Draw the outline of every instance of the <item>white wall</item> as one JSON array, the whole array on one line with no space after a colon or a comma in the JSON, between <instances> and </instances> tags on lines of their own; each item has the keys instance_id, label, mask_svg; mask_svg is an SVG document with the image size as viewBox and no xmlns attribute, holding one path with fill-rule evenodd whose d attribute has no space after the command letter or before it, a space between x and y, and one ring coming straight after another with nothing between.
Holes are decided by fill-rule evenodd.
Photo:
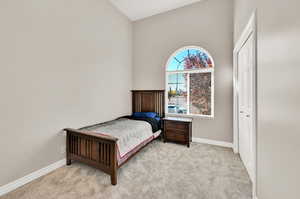
<instances>
[{"instance_id":1,"label":"white wall","mask_svg":"<svg viewBox=\"0 0 300 199\"><path fill-rule=\"evenodd\" d=\"M233 137L232 128L232 60L233 38L233 0L208 0L171 11L141 20L134 23L133 28L134 39L133 42L134 62L133 78L134 76L133 87L136 89L165 89L165 65L169 57L176 50L184 46L191 45L198 45L208 50L213 57L215 62L215 119L204 119L194 118L193 131L194 137L210 139L221 141L232 142Z\"/></svg>"},{"instance_id":2,"label":"white wall","mask_svg":"<svg viewBox=\"0 0 300 199\"><path fill-rule=\"evenodd\" d=\"M248 0L235 0L235 18L242 16L248 13L249 17L252 11L248 6L250 4L253 9L257 8L258 17L258 139L258 161L257 165L258 173L258 199L267 199L299 198L300 194L299 184L300 174L299 170L300 166L300 146L299 142L300 138L300 119L299 115L300 109L300 80L299 76L300 72L300 58L299 54L300 50L300 15L299 11L300 3L298 0L279 1L265 0L254 1ZM248 20L235 19L235 30L246 25Z\"/></svg>"},{"instance_id":3,"label":"white wall","mask_svg":"<svg viewBox=\"0 0 300 199\"><path fill-rule=\"evenodd\" d=\"M132 23L105 0L28 0L24 1L14 0L0 0L0 22L1 26L0 35L0 98L0 132L0 186L64 158L60 151L66 139L58 133L64 127L79 127L85 125L109 120L131 112L130 90L132 83Z\"/></svg>"},{"instance_id":4,"label":"white wall","mask_svg":"<svg viewBox=\"0 0 300 199\"><path fill-rule=\"evenodd\" d=\"M299 0L278 1L264 0L258 2L258 28L259 32L258 49L259 54L258 63L258 186L258 199L267 199L300 198L299 180L300 178L300 121L300 80L299 76L300 72L300 19L300 4Z\"/></svg>"}]
</instances>

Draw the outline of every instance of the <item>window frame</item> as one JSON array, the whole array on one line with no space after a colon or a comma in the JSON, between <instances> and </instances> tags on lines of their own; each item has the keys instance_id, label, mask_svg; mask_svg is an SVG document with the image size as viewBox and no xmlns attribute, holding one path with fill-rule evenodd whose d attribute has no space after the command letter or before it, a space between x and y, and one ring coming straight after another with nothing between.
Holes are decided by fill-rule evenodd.
<instances>
[{"instance_id":1,"label":"window frame","mask_svg":"<svg viewBox=\"0 0 300 199\"><path fill-rule=\"evenodd\" d=\"M214 61L212 57L209 52L202 48L198 46L185 46L175 51L169 58L166 64L165 69L165 112L167 116L183 117L202 118L214 118L214 108L215 104L214 95L214 75L215 69L214 71L215 66ZM189 108L190 104L190 74L193 73L211 73L211 115L194 114L188 113L190 112ZM168 95L168 76L171 74L188 74L187 77L187 114L172 113L168 113L168 102L169 104ZM213 67L211 68L194 69L182 70L168 71L168 67L174 57L179 53L183 51L190 50L188 49L192 49L201 51L207 54L210 58L212 62Z\"/></svg>"}]
</instances>

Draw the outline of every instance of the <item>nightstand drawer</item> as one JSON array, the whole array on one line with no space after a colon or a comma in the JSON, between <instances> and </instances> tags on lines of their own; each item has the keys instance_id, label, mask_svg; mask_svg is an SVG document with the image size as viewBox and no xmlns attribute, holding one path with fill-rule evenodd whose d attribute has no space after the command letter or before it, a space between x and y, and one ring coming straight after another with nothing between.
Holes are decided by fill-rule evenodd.
<instances>
[{"instance_id":1,"label":"nightstand drawer","mask_svg":"<svg viewBox=\"0 0 300 199\"><path fill-rule=\"evenodd\" d=\"M187 141L187 137L183 134L178 134L173 132L167 131L166 132L166 139L179 142L183 142Z\"/></svg>"},{"instance_id":2,"label":"nightstand drawer","mask_svg":"<svg viewBox=\"0 0 300 199\"><path fill-rule=\"evenodd\" d=\"M187 123L180 122L166 121L166 128L169 129L173 129L184 130L188 130L189 126L189 124Z\"/></svg>"},{"instance_id":3,"label":"nightstand drawer","mask_svg":"<svg viewBox=\"0 0 300 199\"><path fill-rule=\"evenodd\" d=\"M188 131L185 131L173 129L166 129L165 132L167 135L174 135L172 134L180 135L184 135L188 136Z\"/></svg>"}]
</instances>

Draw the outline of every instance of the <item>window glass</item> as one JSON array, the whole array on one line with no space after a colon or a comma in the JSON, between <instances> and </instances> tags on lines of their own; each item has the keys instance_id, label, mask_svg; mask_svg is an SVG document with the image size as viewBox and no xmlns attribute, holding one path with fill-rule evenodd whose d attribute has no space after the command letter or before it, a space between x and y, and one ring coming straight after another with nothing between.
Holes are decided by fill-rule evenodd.
<instances>
[{"instance_id":1,"label":"window glass","mask_svg":"<svg viewBox=\"0 0 300 199\"><path fill-rule=\"evenodd\" d=\"M178 73L176 74L169 74L168 77L168 112L170 113L183 114L187 114L187 74L182 73Z\"/></svg>"},{"instance_id":2,"label":"window glass","mask_svg":"<svg viewBox=\"0 0 300 199\"><path fill-rule=\"evenodd\" d=\"M168 71L188 70L192 70L206 68L211 68L213 67L213 63L209 55L206 53L198 49L187 49L182 51L181 51L174 56L172 58L167 68Z\"/></svg>"},{"instance_id":3,"label":"window glass","mask_svg":"<svg viewBox=\"0 0 300 199\"><path fill-rule=\"evenodd\" d=\"M191 114L210 115L211 115L211 73L194 73L190 74L190 91L189 109Z\"/></svg>"}]
</instances>

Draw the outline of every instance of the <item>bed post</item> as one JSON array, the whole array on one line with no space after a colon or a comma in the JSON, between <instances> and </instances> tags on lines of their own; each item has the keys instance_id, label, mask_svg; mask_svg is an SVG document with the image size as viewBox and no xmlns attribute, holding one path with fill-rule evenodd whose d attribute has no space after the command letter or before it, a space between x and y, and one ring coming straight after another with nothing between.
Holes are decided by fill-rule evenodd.
<instances>
[{"instance_id":1,"label":"bed post","mask_svg":"<svg viewBox=\"0 0 300 199\"><path fill-rule=\"evenodd\" d=\"M71 161L69 153L70 143L70 135L68 130L66 133L67 134L66 143L66 164L67 166L71 165L72 161Z\"/></svg>"},{"instance_id":2,"label":"bed post","mask_svg":"<svg viewBox=\"0 0 300 199\"><path fill-rule=\"evenodd\" d=\"M111 180L111 184L113 185L117 185L117 167L118 169L117 164L117 143L115 142L114 141L113 146L114 150L113 150L111 158L112 162L111 163L112 167Z\"/></svg>"}]
</instances>

